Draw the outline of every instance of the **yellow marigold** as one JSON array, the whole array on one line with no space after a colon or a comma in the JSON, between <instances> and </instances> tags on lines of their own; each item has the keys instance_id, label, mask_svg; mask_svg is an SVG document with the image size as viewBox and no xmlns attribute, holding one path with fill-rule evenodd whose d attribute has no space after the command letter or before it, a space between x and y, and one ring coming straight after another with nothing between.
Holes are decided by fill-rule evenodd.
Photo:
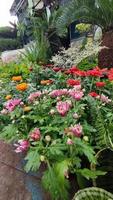
<instances>
[{"instance_id":1,"label":"yellow marigold","mask_svg":"<svg viewBox=\"0 0 113 200\"><path fill-rule=\"evenodd\" d=\"M22 80L22 76L13 76L12 79L12 81L21 81Z\"/></svg>"},{"instance_id":2,"label":"yellow marigold","mask_svg":"<svg viewBox=\"0 0 113 200\"><path fill-rule=\"evenodd\" d=\"M50 80L43 80L39 83L41 83L41 85L49 85L54 81Z\"/></svg>"},{"instance_id":3,"label":"yellow marigold","mask_svg":"<svg viewBox=\"0 0 113 200\"><path fill-rule=\"evenodd\" d=\"M24 91L28 88L28 84L26 83L21 83L17 85L16 88L16 89L20 91Z\"/></svg>"},{"instance_id":4,"label":"yellow marigold","mask_svg":"<svg viewBox=\"0 0 113 200\"><path fill-rule=\"evenodd\" d=\"M27 112L31 111L31 107L27 106L25 106L23 110L25 111L23 112Z\"/></svg>"},{"instance_id":5,"label":"yellow marigold","mask_svg":"<svg viewBox=\"0 0 113 200\"><path fill-rule=\"evenodd\" d=\"M11 99L12 97L12 95L8 95L4 98L7 100Z\"/></svg>"}]
</instances>

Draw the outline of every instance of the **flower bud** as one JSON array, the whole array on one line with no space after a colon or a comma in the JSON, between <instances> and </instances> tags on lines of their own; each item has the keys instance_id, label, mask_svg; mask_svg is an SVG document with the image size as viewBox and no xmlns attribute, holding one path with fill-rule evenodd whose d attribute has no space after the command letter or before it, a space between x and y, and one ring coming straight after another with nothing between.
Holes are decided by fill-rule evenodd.
<instances>
[{"instance_id":1,"label":"flower bud","mask_svg":"<svg viewBox=\"0 0 113 200\"><path fill-rule=\"evenodd\" d=\"M72 139L68 138L67 141L68 146L69 145L73 145L73 143Z\"/></svg>"},{"instance_id":2,"label":"flower bud","mask_svg":"<svg viewBox=\"0 0 113 200\"><path fill-rule=\"evenodd\" d=\"M51 137L48 135L46 135L45 138L46 142L50 142L51 141Z\"/></svg>"},{"instance_id":3,"label":"flower bud","mask_svg":"<svg viewBox=\"0 0 113 200\"><path fill-rule=\"evenodd\" d=\"M45 156L41 155L40 157L40 161L43 162L45 161Z\"/></svg>"},{"instance_id":4,"label":"flower bud","mask_svg":"<svg viewBox=\"0 0 113 200\"><path fill-rule=\"evenodd\" d=\"M84 136L83 139L85 142L88 142L89 140L88 136Z\"/></svg>"},{"instance_id":5,"label":"flower bud","mask_svg":"<svg viewBox=\"0 0 113 200\"><path fill-rule=\"evenodd\" d=\"M50 112L51 115L55 114L55 110L53 109L51 109Z\"/></svg>"}]
</instances>

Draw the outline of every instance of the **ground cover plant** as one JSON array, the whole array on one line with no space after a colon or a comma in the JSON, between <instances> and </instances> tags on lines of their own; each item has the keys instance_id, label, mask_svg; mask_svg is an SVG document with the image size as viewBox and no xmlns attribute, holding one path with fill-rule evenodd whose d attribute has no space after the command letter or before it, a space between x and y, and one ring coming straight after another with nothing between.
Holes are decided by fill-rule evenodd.
<instances>
[{"instance_id":1,"label":"ground cover plant","mask_svg":"<svg viewBox=\"0 0 113 200\"><path fill-rule=\"evenodd\" d=\"M1 90L0 109L1 131L0 138L4 139L14 144L16 153L25 153L25 158L26 162L25 169L27 171L37 171L43 163L46 167L42 179L42 183L45 189L50 191L52 199L69 199L70 183L70 174L76 175L79 185L82 176L86 180L90 180L91 186L98 176L105 175L105 171L96 170L96 168L92 167L98 165L95 155L104 148L113 148L113 134L112 136L113 127L113 69L101 69L97 67L89 70L81 70L75 66L69 68L54 66L52 64L44 65L36 65L28 66L29 73L26 76L24 71L19 74L13 74L11 73L7 80L2 78L0 84Z\"/></svg>"}]
</instances>

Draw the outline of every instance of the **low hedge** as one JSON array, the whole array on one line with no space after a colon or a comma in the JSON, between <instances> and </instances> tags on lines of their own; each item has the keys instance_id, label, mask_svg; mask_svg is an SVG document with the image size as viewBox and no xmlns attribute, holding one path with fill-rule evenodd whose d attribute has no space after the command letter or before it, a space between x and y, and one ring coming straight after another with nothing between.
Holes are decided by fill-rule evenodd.
<instances>
[{"instance_id":1,"label":"low hedge","mask_svg":"<svg viewBox=\"0 0 113 200\"><path fill-rule=\"evenodd\" d=\"M0 27L0 38L12 38L12 39L17 37L17 33L16 29L14 29L10 27Z\"/></svg>"},{"instance_id":2,"label":"low hedge","mask_svg":"<svg viewBox=\"0 0 113 200\"><path fill-rule=\"evenodd\" d=\"M13 50L19 48L20 48L20 43L18 39L12 39L0 38L0 52L8 50Z\"/></svg>"}]
</instances>

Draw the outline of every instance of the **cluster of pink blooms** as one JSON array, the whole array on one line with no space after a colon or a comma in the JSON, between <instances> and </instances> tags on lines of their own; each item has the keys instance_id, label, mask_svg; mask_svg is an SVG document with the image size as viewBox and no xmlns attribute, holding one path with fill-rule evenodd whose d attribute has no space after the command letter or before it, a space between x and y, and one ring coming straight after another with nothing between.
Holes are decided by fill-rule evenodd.
<instances>
[{"instance_id":1,"label":"cluster of pink blooms","mask_svg":"<svg viewBox=\"0 0 113 200\"><path fill-rule=\"evenodd\" d=\"M59 89L57 90L53 90L52 93L51 91L49 95L53 98L58 97L65 95L68 95L68 90L66 89Z\"/></svg>"},{"instance_id":2,"label":"cluster of pink blooms","mask_svg":"<svg viewBox=\"0 0 113 200\"><path fill-rule=\"evenodd\" d=\"M36 91L38 92L31 93L28 98L29 101L32 102L37 98L39 98L41 96L41 92L40 91Z\"/></svg>"},{"instance_id":3,"label":"cluster of pink blooms","mask_svg":"<svg viewBox=\"0 0 113 200\"><path fill-rule=\"evenodd\" d=\"M17 106L21 103L21 99L12 99L8 101L5 103L5 108L10 112L12 112L15 108Z\"/></svg>"},{"instance_id":4,"label":"cluster of pink blooms","mask_svg":"<svg viewBox=\"0 0 113 200\"><path fill-rule=\"evenodd\" d=\"M81 136L83 132L83 129L81 125L80 124L76 124L76 125L70 127L70 131L72 132L74 136L78 137L82 137Z\"/></svg>"},{"instance_id":5,"label":"cluster of pink blooms","mask_svg":"<svg viewBox=\"0 0 113 200\"><path fill-rule=\"evenodd\" d=\"M102 93L99 97L102 102L105 103L110 103L111 101L111 99L110 99L106 96L103 94Z\"/></svg>"},{"instance_id":6,"label":"cluster of pink blooms","mask_svg":"<svg viewBox=\"0 0 113 200\"><path fill-rule=\"evenodd\" d=\"M58 112L61 116L65 116L69 110L71 106L71 103L67 101L63 102L64 101L61 101L57 102L56 108Z\"/></svg>"},{"instance_id":7,"label":"cluster of pink blooms","mask_svg":"<svg viewBox=\"0 0 113 200\"><path fill-rule=\"evenodd\" d=\"M30 138L34 141L36 141L40 140L41 136L41 134L39 128L35 128L30 134Z\"/></svg>"},{"instance_id":8,"label":"cluster of pink blooms","mask_svg":"<svg viewBox=\"0 0 113 200\"><path fill-rule=\"evenodd\" d=\"M72 90L71 88L68 93L69 93L70 96L74 99L78 101L79 100L81 100L84 95L82 88L81 90L81 85L79 85L75 86Z\"/></svg>"},{"instance_id":9,"label":"cluster of pink blooms","mask_svg":"<svg viewBox=\"0 0 113 200\"><path fill-rule=\"evenodd\" d=\"M17 147L15 151L17 153L23 152L28 150L28 149L30 145L28 140L20 140L19 139L18 144L13 145Z\"/></svg>"}]
</instances>

